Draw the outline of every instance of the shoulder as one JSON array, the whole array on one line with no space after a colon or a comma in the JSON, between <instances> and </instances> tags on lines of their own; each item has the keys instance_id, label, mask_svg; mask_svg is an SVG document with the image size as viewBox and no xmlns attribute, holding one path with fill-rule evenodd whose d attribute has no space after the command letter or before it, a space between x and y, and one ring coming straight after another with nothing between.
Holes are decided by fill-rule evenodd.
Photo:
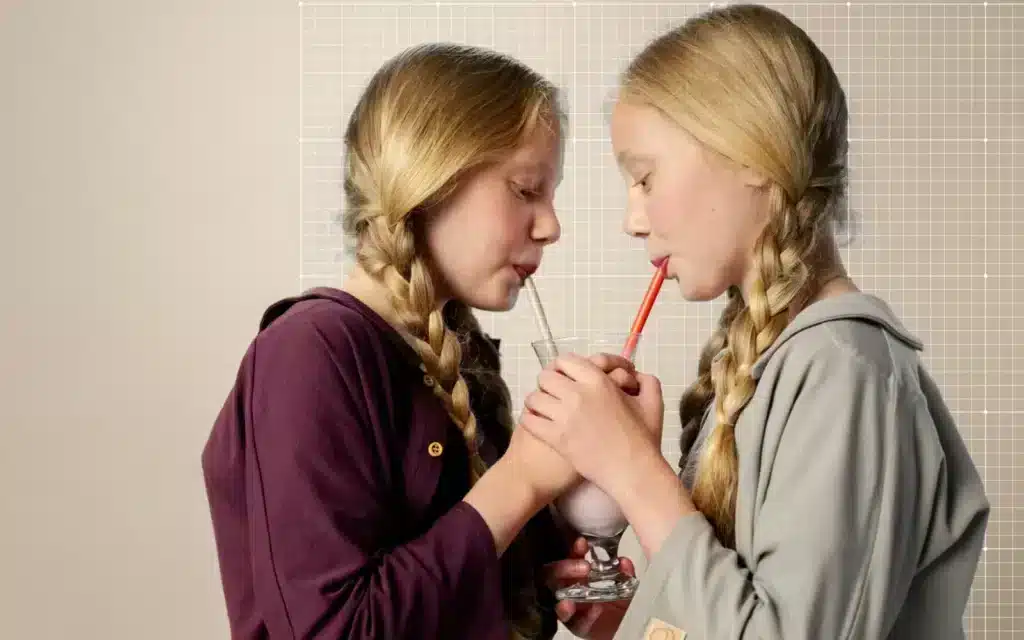
<instances>
[{"instance_id":1,"label":"shoulder","mask_svg":"<svg viewBox=\"0 0 1024 640\"><path fill-rule=\"evenodd\" d=\"M773 355L772 360L764 369L763 377L791 377L812 372L818 374L843 372L854 375L867 375L884 379L888 379L899 365L893 359L885 329L871 323L855 319L838 319L810 327L789 338Z\"/></svg>"},{"instance_id":2,"label":"shoulder","mask_svg":"<svg viewBox=\"0 0 1024 640\"><path fill-rule=\"evenodd\" d=\"M395 384L405 384L404 368L396 368L396 351L382 327L362 309L329 299L312 298L298 300L266 322L250 346L248 384L251 410L265 416L272 414L291 424L303 416L314 423L332 414L337 422L342 415L356 416L361 420L372 420L373 416L388 412L402 394Z\"/></svg>"},{"instance_id":3,"label":"shoulder","mask_svg":"<svg viewBox=\"0 0 1024 640\"><path fill-rule=\"evenodd\" d=\"M331 300L314 298L298 300L266 322L250 346L249 412L265 443L272 442L283 450L336 455L339 442L345 441L355 448L366 438L377 438L384 417L390 414L396 398L393 371L383 332L363 311Z\"/></svg>"},{"instance_id":4,"label":"shoulder","mask_svg":"<svg viewBox=\"0 0 1024 640\"><path fill-rule=\"evenodd\" d=\"M764 438L770 441L800 443L800 449L824 450L830 447L867 449L896 446L917 431L932 431L928 413L919 411L922 394L916 353L883 326L859 319L834 319L805 329L791 336L771 357L758 381L754 406L765 429Z\"/></svg>"},{"instance_id":5,"label":"shoulder","mask_svg":"<svg viewBox=\"0 0 1024 640\"><path fill-rule=\"evenodd\" d=\"M756 395L770 400L773 407L790 405L799 399L804 402L833 403L840 399L835 395L847 396L851 394L870 392L876 395L893 393L894 372L898 366L888 352L888 341L883 329L855 320L837 320L808 328L791 337L775 351L759 372Z\"/></svg>"},{"instance_id":6,"label":"shoulder","mask_svg":"<svg viewBox=\"0 0 1024 640\"><path fill-rule=\"evenodd\" d=\"M886 355L887 339L882 329L856 320L838 319L802 330L777 349L757 382L755 395L740 417L750 428L737 427L736 444L758 468L771 468L770 478L798 476L809 482L815 473L821 476L815 480L832 482L845 473L851 473L862 458L871 458L871 466L889 456L888 451L903 450L902 433L913 431L900 428L901 396L892 358Z\"/></svg>"},{"instance_id":7,"label":"shoulder","mask_svg":"<svg viewBox=\"0 0 1024 640\"><path fill-rule=\"evenodd\" d=\"M298 301L267 325L255 338L253 348L257 361L266 364L279 361L286 361L301 368L321 366L327 363L342 371L363 369L367 364L387 361L383 352L385 338L379 328L361 311L332 300L315 298Z\"/></svg>"},{"instance_id":8,"label":"shoulder","mask_svg":"<svg viewBox=\"0 0 1024 640\"><path fill-rule=\"evenodd\" d=\"M753 367L753 374L759 379L758 386L764 386L775 392L791 387L810 377L824 376L838 384L843 377L873 382L877 388L890 388L892 392L919 394L921 365L918 351L924 348L922 342L907 330L885 302L871 295L858 294L841 296L816 303L801 312Z\"/></svg>"},{"instance_id":9,"label":"shoulder","mask_svg":"<svg viewBox=\"0 0 1024 640\"><path fill-rule=\"evenodd\" d=\"M767 431L764 436L769 439L794 438L798 432L810 443L854 438L883 437L901 410L898 405L916 397L915 393L907 393L899 382L902 364L890 354L891 345L885 329L872 323L854 319L836 319L809 327L792 336L777 349L761 373L752 403Z\"/></svg>"}]
</instances>

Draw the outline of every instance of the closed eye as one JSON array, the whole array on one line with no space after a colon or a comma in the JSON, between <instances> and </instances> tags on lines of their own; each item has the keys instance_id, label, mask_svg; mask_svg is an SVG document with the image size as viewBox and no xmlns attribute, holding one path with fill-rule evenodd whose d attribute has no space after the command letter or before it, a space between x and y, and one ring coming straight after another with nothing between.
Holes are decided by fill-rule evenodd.
<instances>
[{"instance_id":1,"label":"closed eye","mask_svg":"<svg viewBox=\"0 0 1024 640\"><path fill-rule=\"evenodd\" d=\"M517 196L524 200L529 201L535 200L543 195L539 187L531 187L515 184L513 189Z\"/></svg>"},{"instance_id":2,"label":"closed eye","mask_svg":"<svg viewBox=\"0 0 1024 640\"><path fill-rule=\"evenodd\" d=\"M638 186L645 192L649 191L650 185L649 178L650 180L650 172L638 180L633 183L634 188Z\"/></svg>"}]
</instances>

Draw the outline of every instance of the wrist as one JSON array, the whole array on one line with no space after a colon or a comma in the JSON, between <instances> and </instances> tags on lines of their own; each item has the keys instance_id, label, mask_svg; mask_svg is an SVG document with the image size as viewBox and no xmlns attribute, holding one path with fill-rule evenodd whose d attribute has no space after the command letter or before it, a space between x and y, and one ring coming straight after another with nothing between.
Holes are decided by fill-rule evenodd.
<instances>
[{"instance_id":1,"label":"wrist","mask_svg":"<svg viewBox=\"0 0 1024 640\"><path fill-rule=\"evenodd\" d=\"M680 518L697 512L688 492L671 466L658 449L652 447L643 453L631 459L624 465L626 469L613 496L619 503L638 538L645 555L649 558L659 549Z\"/></svg>"},{"instance_id":2,"label":"wrist","mask_svg":"<svg viewBox=\"0 0 1024 640\"><path fill-rule=\"evenodd\" d=\"M503 457L480 478L463 500L477 510L492 533L499 557L503 553L526 524L546 503L541 495L523 475Z\"/></svg>"},{"instance_id":3,"label":"wrist","mask_svg":"<svg viewBox=\"0 0 1024 640\"><path fill-rule=\"evenodd\" d=\"M644 491L667 470L672 471L656 442L638 437L621 449L623 450L617 463L605 465L607 475L604 490L622 504L641 498Z\"/></svg>"}]
</instances>

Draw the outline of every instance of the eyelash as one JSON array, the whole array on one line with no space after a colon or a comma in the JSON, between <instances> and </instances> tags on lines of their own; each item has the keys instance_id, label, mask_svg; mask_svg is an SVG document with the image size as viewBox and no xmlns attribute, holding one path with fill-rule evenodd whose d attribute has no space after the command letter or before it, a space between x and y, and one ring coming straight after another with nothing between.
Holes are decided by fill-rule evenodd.
<instances>
[{"instance_id":1,"label":"eyelash","mask_svg":"<svg viewBox=\"0 0 1024 640\"><path fill-rule=\"evenodd\" d=\"M648 182L650 177L650 172L638 180L635 181L633 185L634 187L639 186L645 192L649 190L649 186Z\"/></svg>"},{"instance_id":2,"label":"eyelash","mask_svg":"<svg viewBox=\"0 0 1024 640\"><path fill-rule=\"evenodd\" d=\"M530 188L519 185L515 185L514 190L517 196L524 200L528 201L537 198L541 195L539 187Z\"/></svg>"}]
</instances>

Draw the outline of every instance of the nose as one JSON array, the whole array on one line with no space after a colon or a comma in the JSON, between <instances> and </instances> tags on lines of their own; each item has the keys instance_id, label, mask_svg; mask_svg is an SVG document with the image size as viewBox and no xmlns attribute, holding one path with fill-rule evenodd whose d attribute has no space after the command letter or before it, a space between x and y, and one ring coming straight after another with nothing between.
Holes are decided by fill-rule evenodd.
<instances>
[{"instance_id":1,"label":"nose","mask_svg":"<svg viewBox=\"0 0 1024 640\"><path fill-rule=\"evenodd\" d=\"M556 242L560 237L561 228L555 211L553 206L547 206L540 208L534 217L533 224L531 231L531 239L543 245L547 245Z\"/></svg>"},{"instance_id":2,"label":"nose","mask_svg":"<svg viewBox=\"0 0 1024 640\"><path fill-rule=\"evenodd\" d=\"M627 206L626 214L623 225L623 229L625 233L633 237L644 238L650 234L650 225L649 220L643 207L634 202L630 202Z\"/></svg>"}]
</instances>

